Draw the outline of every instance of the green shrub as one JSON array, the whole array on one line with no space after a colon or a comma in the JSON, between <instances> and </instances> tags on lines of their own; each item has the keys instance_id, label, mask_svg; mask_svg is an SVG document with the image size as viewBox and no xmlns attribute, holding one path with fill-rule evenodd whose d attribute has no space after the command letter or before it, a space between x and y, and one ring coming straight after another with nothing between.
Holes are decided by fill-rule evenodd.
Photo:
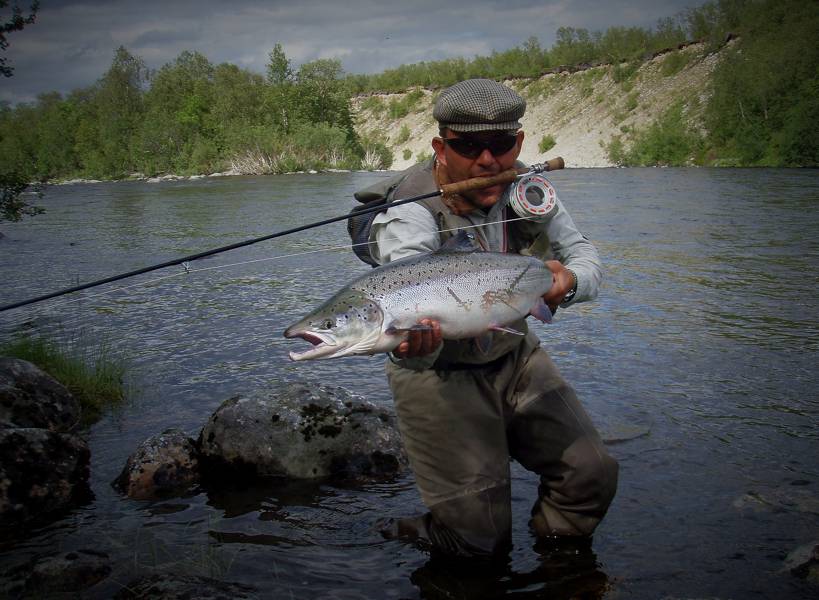
<instances>
[{"instance_id":1,"label":"green shrub","mask_svg":"<svg viewBox=\"0 0 819 600\"><path fill-rule=\"evenodd\" d=\"M412 151L408 148L405 148L403 152L403 158L404 160L408 160L410 159L412 155Z\"/></svg>"},{"instance_id":2,"label":"green shrub","mask_svg":"<svg viewBox=\"0 0 819 600\"><path fill-rule=\"evenodd\" d=\"M541 154L545 153L552 149L556 144L555 138L550 134L546 134L542 136L542 137L538 145L538 149Z\"/></svg>"},{"instance_id":3,"label":"green shrub","mask_svg":"<svg viewBox=\"0 0 819 600\"><path fill-rule=\"evenodd\" d=\"M362 101L361 105L361 109L371 111L375 116L379 115L385 111L386 107L385 103L383 99L377 96L369 96Z\"/></svg>"},{"instance_id":4,"label":"green shrub","mask_svg":"<svg viewBox=\"0 0 819 600\"><path fill-rule=\"evenodd\" d=\"M635 62L628 62L626 63L618 63L612 67L612 78L617 83L625 83L631 79L637 71L639 67L639 63Z\"/></svg>"},{"instance_id":5,"label":"green shrub","mask_svg":"<svg viewBox=\"0 0 819 600\"><path fill-rule=\"evenodd\" d=\"M392 166L393 160L393 155L380 135L363 136L360 143L364 153L361 159L361 163L360 168L367 170L373 170L388 169Z\"/></svg>"},{"instance_id":6,"label":"green shrub","mask_svg":"<svg viewBox=\"0 0 819 600\"><path fill-rule=\"evenodd\" d=\"M0 355L17 358L31 362L63 384L78 400L82 408L83 422L89 424L97 420L104 409L121 404L127 398L123 380L126 368L123 361L114 359L110 356L108 348L103 344L95 348L82 347L77 343L58 343L39 337L20 337L12 341L0 345Z\"/></svg>"},{"instance_id":7,"label":"green shrub","mask_svg":"<svg viewBox=\"0 0 819 600\"><path fill-rule=\"evenodd\" d=\"M678 102L671 107L645 130L635 132L631 148L626 152L621 149L609 147L609 156L618 155L620 159L614 162L628 166L682 166L688 164L692 158L698 159L704 149L704 141L700 135L691 131L683 116L682 103Z\"/></svg>"},{"instance_id":8,"label":"green shrub","mask_svg":"<svg viewBox=\"0 0 819 600\"><path fill-rule=\"evenodd\" d=\"M610 161L615 164L620 165L624 163L625 153L624 145L620 136L616 136L611 139L609 144L605 147Z\"/></svg>"},{"instance_id":9,"label":"green shrub","mask_svg":"<svg viewBox=\"0 0 819 600\"><path fill-rule=\"evenodd\" d=\"M638 100L639 94L638 92L633 92L626 98L625 107L628 112L630 112L637 108L638 104Z\"/></svg>"},{"instance_id":10,"label":"green shrub","mask_svg":"<svg viewBox=\"0 0 819 600\"><path fill-rule=\"evenodd\" d=\"M410 131L408 126L405 124L403 124L395 141L396 146L403 144L410 139Z\"/></svg>"},{"instance_id":11,"label":"green shrub","mask_svg":"<svg viewBox=\"0 0 819 600\"><path fill-rule=\"evenodd\" d=\"M423 98L424 94L421 90L416 89L410 92L400 99L394 99L390 101L388 106L390 119L399 119L405 117L417 107L419 101Z\"/></svg>"},{"instance_id":12,"label":"green shrub","mask_svg":"<svg viewBox=\"0 0 819 600\"><path fill-rule=\"evenodd\" d=\"M423 163L431 159L432 155L431 151L422 151L422 152L416 155L416 163Z\"/></svg>"},{"instance_id":13,"label":"green shrub","mask_svg":"<svg viewBox=\"0 0 819 600\"><path fill-rule=\"evenodd\" d=\"M668 54L661 65L660 71L663 76L667 77L672 76L680 72L691 60L691 55L680 51L676 51Z\"/></svg>"}]
</instances>

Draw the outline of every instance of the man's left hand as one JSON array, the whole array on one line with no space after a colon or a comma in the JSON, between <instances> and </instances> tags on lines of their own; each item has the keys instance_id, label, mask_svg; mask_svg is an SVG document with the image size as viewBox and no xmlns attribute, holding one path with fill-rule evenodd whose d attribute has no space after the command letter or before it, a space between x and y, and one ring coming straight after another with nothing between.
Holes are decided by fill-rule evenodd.
<instances>
[{"instance_id":1,"label":"man's left hand","mask_svg":"<svg viewBox=\"0 0 819 600\"><path fill-rule=\"evenodd\" d=\"M575 281L571 271L565 267L562 263L556 260L550 260L545 263L552 273L552 285L548 293L543 296L544 301L554 313L565 297L574 287Z\"/></svg>"}]
</instances>

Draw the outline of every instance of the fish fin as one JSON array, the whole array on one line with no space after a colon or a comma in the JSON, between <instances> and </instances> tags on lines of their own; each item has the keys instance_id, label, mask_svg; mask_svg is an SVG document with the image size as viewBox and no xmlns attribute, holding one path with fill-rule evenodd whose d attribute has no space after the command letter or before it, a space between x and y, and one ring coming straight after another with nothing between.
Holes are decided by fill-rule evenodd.
<instances>
[{"instance_id":1,"label":"fish fin","mask_svg":"<svg viewBox=\"0 0 819 600\"><path fill-rule=\"evenodd\" d=\"M542 297L539 297L535 305L531 309L529 314L541 321L545 323L551 323L553 314L550 308L547 306Z\"/></svg>"},{"instance_id":2,"label":"fish fin","mask_svg":"<svg viewBox=\"0 0 819 600\"><path fill-rule=\"evenodd\" d=\"M522 336L525 335L523 332L507 327L493 325L488 328L492 331L502 332L510 334Z\"/></svg>"},{"instance_id":3,"label":"fish fin","mask_svg":"<svg viewBox=\"0 0 819 600\"><path fill-rule=\"evenodd\" d=\"M475 244L475 237L473 233L469 233L460 228L456 233L445 242L436 252L473 252L478 250L478 248Z\"/></svg>"},{"instance_id":4,"label":"fish fin","mask_svg":"<svg viewBox=\"0 0 819 600\"><path fill-rule=\"evenodd\" d=\"M434 327L427 325L416 324L410 327L396 327L392 325L385 329L384 333L388 335L395 335L411 331L423 331L432 330Z\"/></svg>"},{"instance_id":5,"label":"fish fin","mask_svg":"<svg viewBox=\"0 0 819 600\"><path fill-rule=\"evenodd\" d=\"M483 353L484 355L488 355L492 345L492 335L490 331L478 337L474 338L475 344L479 351Z\"/></svg>"}]
</instances>

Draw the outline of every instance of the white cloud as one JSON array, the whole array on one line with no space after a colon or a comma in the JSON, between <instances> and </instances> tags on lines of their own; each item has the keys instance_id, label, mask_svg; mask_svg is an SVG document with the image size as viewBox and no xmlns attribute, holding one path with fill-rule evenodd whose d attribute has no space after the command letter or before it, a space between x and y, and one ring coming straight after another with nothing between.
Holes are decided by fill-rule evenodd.
<instances>
[{"instance_id":1,"label":"white cloud","mask_svg":"<svg viewBox=\"0 0 819 600\"><path fill-rule=\"evenodd\" d=\"M413 0L402 1L352 0L336 3L325 0L280 1L246 0L169 0L111 1L87 0L83 2L59 1L43 3L35 24L9 36L10 47L5 55L15 70L15 76L3 82L0 99L14 102L33 99L39 93L55 90L65 92L92 84L108 67L119 44L144 59L152 69L171 61L184 50L199 51L215 63L229 62L263 73L270 49L279 41L295 65L318 58L339 57L347 73L375 72L407 63L459 56L470 57L517 46L534 34L546 48L553 43L556 29L561 26L583 27L594 30L616 25L652 26L660 17L672 16L691 3L684 0L613 0L609 2L521 0L477 0L465 1Z\"/></svg>"}]
</instances>

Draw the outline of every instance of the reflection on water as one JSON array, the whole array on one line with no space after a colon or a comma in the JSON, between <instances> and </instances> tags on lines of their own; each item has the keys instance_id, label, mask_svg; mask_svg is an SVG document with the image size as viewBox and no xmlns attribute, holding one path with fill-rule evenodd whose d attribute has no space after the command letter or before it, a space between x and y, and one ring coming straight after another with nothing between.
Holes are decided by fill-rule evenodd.
<instances>
[{"instance_id":1,"label":"reflection on water","mask_svg":"<svg viewBox=\"0 0 819 600\"><path fill-rule=\"evenodd\" d=\"M553 325L532 324L607 438L621 441L610 448L621 464L621 489L589 552L575 555L538 549L526 523L537 481L513 464L514 549L508 563L492 569L438 563L414 548L382 539L373 529L375 519L422 511L412 477L364 485L264 482L246 486L205 484L185 497L153 502L124 500L109 485L139 442L168 427L181 427L195 436L210 413L227 397L278 380L333 381L381 403L390 403L381 356L295 364L286 358L294 343L281 337L282 330L366 267L342 246L348 242L342 223L240 249L181 267L173 267L71 297L0 314L0 338L23 332L62 336L92 345L102 341L127 361L135 393L131 403L90 428L93 501L0 553L0 571L39 553L93 547L114 557L114 574L91 595L107 598L134 576L162 569L252 584L270 596L332 598L751 597L804 598L806 584L780 572L785 554L819 537L817 352L819 343L819 173L812 171L743 170L607 169L556 172L550 176L583 232L598 245L608 273L599 301L559 312ZM389 175L385 172L212 179L154 184L133 182L49 188L45 215L3 226L0 259L1 304L347 212L353 190Z\"/></svg>"}]
</instances>

